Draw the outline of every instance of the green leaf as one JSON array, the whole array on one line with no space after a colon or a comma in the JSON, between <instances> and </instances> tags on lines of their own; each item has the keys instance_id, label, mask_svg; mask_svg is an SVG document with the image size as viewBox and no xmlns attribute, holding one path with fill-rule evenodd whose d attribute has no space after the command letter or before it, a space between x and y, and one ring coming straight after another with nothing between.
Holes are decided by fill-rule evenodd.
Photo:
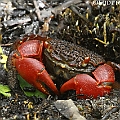
<instances>
[{"instance_id":1,"label":"green leaf","mask_svg":"<svg viewBox=\"0 0 120 120\"><path fill-rule=\"evenodd\" d=\"M44 98L42 99L46 98L46 95L41 92L40 91L36 89L36 90L37 91L33 92L24 91L24 87L32 87L32 85L31 85L27 82L19 75L18 74L18 78L20 85L21 88L27 97L28 95L29 97L34 96Z\"/></svg>"},{"instance_id":2,"label":"green leaf","mask_svg":"<svg viewBox=\"0 0 120 120\"><path fill-rule=\"evenodd\" d=\"M7 97L10 97L11 95L10 91L11 91L8 85L4 85L0 84L0 93Z\"/></svg>"}]
</instances>

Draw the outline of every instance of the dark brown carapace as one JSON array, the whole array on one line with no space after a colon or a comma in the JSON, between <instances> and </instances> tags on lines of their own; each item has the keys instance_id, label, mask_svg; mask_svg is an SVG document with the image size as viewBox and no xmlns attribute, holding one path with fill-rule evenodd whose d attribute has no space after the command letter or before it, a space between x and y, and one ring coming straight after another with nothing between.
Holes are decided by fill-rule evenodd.
<instances>
[{"instance_id":1,"label":"dark brown carapace","mask_svg":"<svg viewBox=\"0 0 120 120\"><path fill-rule=\"evenodd\" d=\"M57 75L61 75L63 78L67 79L67 80L71 78L77 74L84 73L90 74L91 72L95 70L96 66L100 64L105 62L105 61L102 56L101 56L96 53L78 45L62 40L55 39L51 39L53 40L47 41L50 45L52 49L53 50L49 50L49 48L44 49L43 62L45 62L45 65L47 69L48 67L48 71L53 73Z\"/></svg>"}]
</instances>

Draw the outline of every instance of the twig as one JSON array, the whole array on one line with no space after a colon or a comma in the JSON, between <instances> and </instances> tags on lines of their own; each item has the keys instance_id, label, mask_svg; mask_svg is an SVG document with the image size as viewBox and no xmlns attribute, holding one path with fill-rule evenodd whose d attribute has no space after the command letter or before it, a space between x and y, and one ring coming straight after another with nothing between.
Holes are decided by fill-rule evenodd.
<instances>
[{"instance_id":1,"label":"twig","mask_svg":"<svg viewBox=\"0 0 120 120\"><path fill-rule=\"evenodd\" d=\"M33 0L33 3L35 7L36 11L35 11L39 20L40 21L45 18L49 18L54 15L56 16L58 14L67 8L74 4L80 3L82 1L80 0L70 0L56 7L52 8L44 9L40 11L39 7L36 0Z\"/></svg>"},{"instance_id":2,"label":"twig","mask_svg":"<svg viewBox=\"0 0 120 120\"><path fill-rule=\"evenodd\" d=\"M13 43L10 43L6 44L0 44L1 47L5 47L13 45Z\"/></svg>"},{"instance_id":3,"label":"twig","mask_svg":"<svg viewBox=\"0 0 120 120\"><path fill-rule=\"evenodd\" d=\"M105 114L101 120L105 120L109 118L111 114L115 113L115 112L119 111L120 107L115 106L113 107Z\"/></svg>"},{"instance_id":4,"label":"twig","mask_svg":"<svg viewBox=\"0 0 120 120\"><path fill-rule=\"evenodd\" d=\"M40 11L38 4L37 6L37 2L38 1L34 0L33 1L36 11L35 11L37 15L39 22L41 20Z\"/></svg>"},{"instance_id":5,"label":"twig","mask_svg":"<svg viewBox=\"0 0 120 120\"><path fill-rule=\"evenodd\" d=\"M86 18L81 14L80 14L74 6L72 6L70 7L73 12L74 12L82 19L86 22L89 23L89 20Z\"/></svg>"},{"instance_id":6,"label":"twig","mask_svg":"<svg viewBox=\"0 0 120 120\"><path fill-rule=\"evenodd\" d=\"M54 8L53 8L52 12L56 15L58 14L67 8L74 4L76 4L82 2L81 0L68 0L68 1L62 4L61 5Z\"/></svg>"}]
</instances>

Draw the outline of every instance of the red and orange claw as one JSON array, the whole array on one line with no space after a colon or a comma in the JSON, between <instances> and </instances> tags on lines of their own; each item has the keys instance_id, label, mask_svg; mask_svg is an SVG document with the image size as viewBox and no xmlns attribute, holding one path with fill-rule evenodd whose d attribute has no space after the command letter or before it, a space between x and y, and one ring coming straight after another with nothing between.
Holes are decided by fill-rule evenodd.
<instances>
[{"instance_id":1,"label":"red and orange claw","mask_svg":"<svg viewBox=\"0 0 120 120\"><path fill-rule=\"evenodd\" d=\"M43 41L33 40L28 41L24 42L17 48L19 53L20 53L21 57L29 57L36 58L37 59L38 57L38 60L42 61L42 55L43 45Z\"/></svg>"},{"instance_id":2,"label":"red and orange claw","mask_svg":"<svg viewBox=\"0 0 120 120\"><path fill-rule=\"evenodd\" d=\"M48 90L45 88L43 84L46 84L54 93L58 95L59 93L59 92L56 87L49 75L45 69L44 65L42 64L43 63L35 59L31 58L20 58L18 59L14 59L15 66L18 72L21 76L24 79L29 83L42 92L46 94L49 94Z\"/></svg>"},{"instance_id":3,"label":"red and orange claw","mask_svg":"<svg viewBox=\"0 0 120 120\"><path fill-rule=\"evenodd\" d=\"M97 80L96 80L90 76L86 74L82 74L76 75L76 76L65 83L63 84L60 90L61 94L62 93L66 92L64 91L73 90L71 89L76 90L76 95L78 95L78 98L85 98L83 99L90 98L97 98L99 96L104 96L106 94L110 93L111 89L111 86L107 85L106 83L112 82L112 84L115 80L112 68L109 65L108 67L105 63L105 65L99 66L95 71L93 74L94 74L96 79L99 79ZM103 68L103 70L100 69ZM107 70L108 68L108 72Z\"/></svg>"},{"instance_id":4,"label":"red and orange claw","mask_svg":"<svg viewBox=\"0 0 120 120\"><path fill-rule=\"evenodd\" d=\"M100 84L104 82L114 82L115 81L115 77L113 69L110 65L106 64L100 66L93 72L91 73L93 74L95 78L99 85Z\"/></svg>"}]
</instances>

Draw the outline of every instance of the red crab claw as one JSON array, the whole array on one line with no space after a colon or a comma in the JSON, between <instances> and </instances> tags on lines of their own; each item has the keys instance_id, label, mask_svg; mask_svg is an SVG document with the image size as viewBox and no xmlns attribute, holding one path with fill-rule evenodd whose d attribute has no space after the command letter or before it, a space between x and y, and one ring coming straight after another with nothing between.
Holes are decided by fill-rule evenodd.
<instances>
[{"instance_id":1,"label":"red crab claw","mask_svg":"<svg viewBox=\"0 0 120 120\"><path fill-rule=\"evenodd\" d=\"M78 98L85 98L83 99L90 98L90 97L97 98L99 96L104 96L106 94L110 93L111 87L110 85L107 85L107 83L113 83L115 80L114 73L111 66L110 66L106 64L100 66L93 72L94 78L95 76L95 79L90 76L86 74L82 74L76 75L76 76L65 83L63 84L60 90L61 93L64 93L65 91L72 90L70 89L76 90L76 95L85 95L83 96L78 96Z\"/></svg>"},{"instance_id":2,"label":"red crab claw","mask_svg":"<svg viewBox=\"0 0 120 120\"><path fill-rule=\"evenodd\" d=\"M41 61L42 61L42 53L43 45L43 41L34 40L30 40L30 41L23 42L17 49L18 49L18 51L22 57L31 57L36 58ZM13 56L17 57L16 54ZM19 59L19 56L18 57Z\"/></svg>"},{"instance_id":3,"label":"red crab claw","mask_svg":"<svg viewBox=\"0 0 120 120\"><path fill-rule=\"evenodd\" d=\"M45 69L44 65L42 64L43 63L35 59L31 58L18 58L20 59L15 58L14 61L15 66L18 72L21 76L24 79L29 83L42 92L46 94L50 94L49 93L45 87L44 86L45 83L54 93L58 95L59 93L55 85L49 75Z\"/></svg>"}]
</instances>

